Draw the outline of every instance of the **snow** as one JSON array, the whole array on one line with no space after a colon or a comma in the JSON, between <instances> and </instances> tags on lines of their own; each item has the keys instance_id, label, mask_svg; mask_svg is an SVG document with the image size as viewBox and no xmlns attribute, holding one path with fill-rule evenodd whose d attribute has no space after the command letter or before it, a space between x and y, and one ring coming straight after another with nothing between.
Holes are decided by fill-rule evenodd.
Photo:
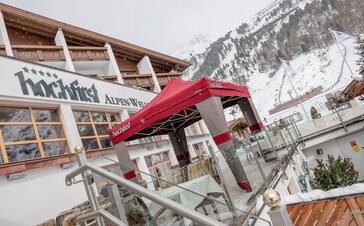
<instances>
[{"instance_id":1,"label":"snow","mask_svg":"<svg viewBox=\"0 0 364 226\"><path fill-rule=\"evenodd\" d=\"M358 183L360 184L356 184L346 187L338 188L327 191L323 191L318 189L310 191L311 192L305 193L297 193L292 195L284 196L282 198L282 202L287 205L287 204L291 204L307 202L325 199L351 195L364 193L364 184L362 183Z\"/></svg>"},{"instance_id":2,"label":"snow","mask_svg":"<svg viewBox=\"0 0 364 226\"><path fill-rule=\"evenodd\" d=\"M294 58L290 63L293 69L297 73L292 77L292 82L299 95L303 94L308 91L321 85L324 91L331 92L340 88L343 88L351 82L353 78L349 69L343 61L343 58L336 44L332 44L329 48L324 48L312 51L306 54L302 54ZM248 83L248 86L260 116L268 118L270 117L268 111L276 105L290 100L291 98L288 91L293 89L285 75L283 67L281 67L272 77L268 75L272 72L263 73L255 72ZM340 47L344 53L346 50L346 56L345 58L353 72L357 74L357 68L356 61L358 58L355 47L356 44L354 39L346 39ZM297 98L296 97L293 91L292 94L293 98Z\"/></svg>"},{"instance_id":3,"label":"snow","mask_svg":"<svg viewBox=\"0 0 364 226\"><path fill-rule=\"evenodd\" d=\"M187 44L180 46L176 49L172 55L178 58L185 59L189 59L191 54L192 55L197 55L203 53L210 45L212 43L222 35L221 33L217 33L213 34L209 34L209 35L205 34L201 34L195 35L193 39Z\"/></svg>"}]
</instances>

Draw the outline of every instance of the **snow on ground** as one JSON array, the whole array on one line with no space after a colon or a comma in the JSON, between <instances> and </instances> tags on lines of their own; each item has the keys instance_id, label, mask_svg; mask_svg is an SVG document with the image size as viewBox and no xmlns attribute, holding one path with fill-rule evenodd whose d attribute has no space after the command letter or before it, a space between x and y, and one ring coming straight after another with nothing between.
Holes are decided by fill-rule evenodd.
<instances>
[{"instance_id":1,"label":"snow on ground","mask_svg":"<svg viewBox=\"0 0 364 226\"><path fill-rule=\"evenodd\" d=\"M346 64L343 62L343 58L336 44L332 44L329 48L323 48L295 57L290 63L293 69L296 73L292 78L292 82L300 96L308 91L321 85L325 91L329 91L328 89L334 90L347 85L352 81L352 76L350 71ZM257 72L253 75L248 84L253 100L262 118L269 117L268 111L281 102L282 103L291 99L288 90L292 90L292 97L296 98L291 85L286 75L282 66L272 77L268 76L273 72L263 73ZM358 67L355 62L358 58L357 52L355 48L356 44L354 39L350 38L339 45L343 53L346 53L346 59L352 70L356 75Z\"/></svg>"},{"instance_id":2,"label":"snow on ground","mask_svg":"<svg viewBox=\"0 0 364 226\"><path fill-rule=\"evenodd\" d=\"M328 191L324 191L317 189L318 190L313 190L307 193L297 193L295 194L282 197L282 200L284 204L293 204L297 203L308 202L318 200L331 198L336 197L351 195L364 193L364 184L362 183L358 183L360 184L356 184L346 187L333 189Z\"/></svg>"}]
</instances>

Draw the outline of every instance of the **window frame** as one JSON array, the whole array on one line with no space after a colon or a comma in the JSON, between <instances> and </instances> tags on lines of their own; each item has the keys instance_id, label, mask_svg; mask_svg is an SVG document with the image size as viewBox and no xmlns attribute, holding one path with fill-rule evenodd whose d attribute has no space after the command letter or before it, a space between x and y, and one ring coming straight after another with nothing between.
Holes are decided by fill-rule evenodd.
<instances>
[{"instance_id":1,"label":"window frame","mask_svg":"<svg viewBox=\"0 0 364 226\"><path fill-rule=\"evenodd\" d=\"M164 151L160 152L149 155L144 156L145 161L147 162L146 158L149 158L151 165L149 167L147 163L148 171L153 169L154 175L157 178L152 177L152 181L157 181L159 187L161 187L161 183L160 178L166 175L172 171L172 164L168 151ZM156 164L154 164L151 158L151 156L156 155L161 155L165 153L168 157L168 160L166 161L162 161ZM162 165L163 168L166 173L160 176L158 176L156 169L157 165ZM169 172L167 172L165 168L165 164L168 164L168 162L171 166L171 168ZM149 171L148 173L150 173Z\"/></svg>"},{"instance_id":2,"label":"window frame","mask_svg":"<svg viewBox=\"0 0 364 226\"><path fill-rule=\"evenodd\" d=\"M2 160L2 164L9 164L40 159L49 158L57 156L62 156L62 155L71 153L70 145L69 145L67 132L65 129L64 123L59 111L59 107L53 106L35 106L13 105L6 105L1 104L0 107L18 108L25 109L29 112L30 121L26 121L22 122L23 121L13 122L0 122L0 126L32 126L35 136L35 140L26 140L5 142L4 139L2 129L0 129L0 145ZM9 162L8 155L6 150L6 146L17 145L25 145L27 144L37 144L40 153L40 157L31 159L22 160ZM38 128L39 125L56 125L61 126L62 132L64 136L63 138L41 139ZM49 143L51 142L65 142L68 150L64 154L52 156L47 156L45 152L43 147L43 143ZM53 121L49 122L45 121L46 122L37 122L33 110L56 110L59 121L57 122Z\"/></svg>"},{"instance_id":3,"label":"window frame","mask_svg":"<svg viewBox=\"0 0 364 226\"><path fill-rule=\"evenodd\" d=\"M73 114L76 112L87 112L90 121L82 122L77 121L76 118L74 118L81 141L89 139L96 139L97 144L99 148L97 149L91 149L86 151L96 151L111 148L113 147L102 147L100 140L100 138L109 138L109 134L103 135L98 135L96 127L96 125L108 125L108 129L110 129L115 126L121 123L122 121L120 114L121 113L117 111L99 110L90 110L76 109L72 109ZM94 135L90 136L81 136L80 132L78 129L79 124L80 125L91 125L92 129ZM92 116L92 113L104 113L106 117L106 121L102 122L95 122ZM111 122L110 117L110 113L118 115L118 117L121 121Z\"/></svg>"}]
</instances>

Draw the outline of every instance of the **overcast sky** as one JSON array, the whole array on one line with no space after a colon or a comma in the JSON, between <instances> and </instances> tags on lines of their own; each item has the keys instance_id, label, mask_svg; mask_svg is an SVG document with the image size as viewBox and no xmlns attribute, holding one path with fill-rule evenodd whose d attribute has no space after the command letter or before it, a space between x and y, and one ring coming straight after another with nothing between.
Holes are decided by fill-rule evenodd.
<instances>
[{"instance_id":1,"label":"overcast sky","mask_svg":"<svg viewBox=\"0 0 364 226\"><path fill-rule=\"evenodd\" d=\"M243 22L249 22L256 12L263 8L274 0L102 0L19 0L0 0L0 2L7 4L74 25L117 38L125 41L168 54L173 54L179 46L188 43L192 40L195 34L209 34L224 33L237 27Z\"/></svg>"}]
</instances>

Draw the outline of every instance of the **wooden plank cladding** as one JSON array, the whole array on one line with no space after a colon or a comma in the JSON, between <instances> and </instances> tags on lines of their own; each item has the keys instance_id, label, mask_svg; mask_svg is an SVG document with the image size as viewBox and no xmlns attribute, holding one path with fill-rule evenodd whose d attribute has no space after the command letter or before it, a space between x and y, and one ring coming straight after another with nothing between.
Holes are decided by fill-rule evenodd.
<instances>
[{"instance_id":1,"label":"wooden plank cladding","mask_svg":"<svg viewBox=\"0 0 364 226\"><path fill-rule=\"evenodd\" d=\"M107 61L110 59L108 54L107 52L107 48L105 47L89 47L71 46L68 48L71 56L71 59L75 61Z\"/></svg>"},{"instance_id":2,"label":"wooden plank cladding","mask_svg":"<svg viewBox=\"0 0 364 226\"><path fill-rule=\"evenodd\" d=\"M159 83L161 87L167 86L165 85L172 79L181 79L182 73L157 73L156 75Z\"/></svg>"},{"instance_id":3,"label":"wooden plank cladding","mask_svg":"<svg viewBox=\"0 0 364 226\"><path fill-rule=\"evenodd\" d=\"M4 47L4 45L0 45L0 54L5 55L6 55L5 45Z\"/></svg>"},{"instance_id":4,"label":"wooden plank cladding","mask_svg":"<svg viewBox=\"0 0 364 226\"><path fill-rule=\"evenodd\" d=\"M301 226L305 225L309 226L314 225L364 225L364 194L358 194L358 195L342 197L336 199L324 200L317 201L300 204L295 204L287 206L287 210L290 215L292 221L295 226Z\"/></svg>"},{"instance_id":5,"label":"wooden plank cladding","mask_svg":"<svg viewBox=\"0 0 364 226\"><path fill-rule=\"evenodd\" d=\"M47 46L25 45L12 45L12 48L15 59L16 58L29 61L65 61L65 57L63 52L63 48L58 46Z\"/></svg>"},{"instance_id":6,"label":"wooden plank cladding","mask_svg":"<svg viewBox=\"0 0 364 226\"><path fill-rule=\"evenodd\" d=\"M127 75L123 74L122 76L125 84L133 86L137 86L145 88L148 88L154 86L154 85L151 74L129 74Z\"/></svg>"}]
</instances>

